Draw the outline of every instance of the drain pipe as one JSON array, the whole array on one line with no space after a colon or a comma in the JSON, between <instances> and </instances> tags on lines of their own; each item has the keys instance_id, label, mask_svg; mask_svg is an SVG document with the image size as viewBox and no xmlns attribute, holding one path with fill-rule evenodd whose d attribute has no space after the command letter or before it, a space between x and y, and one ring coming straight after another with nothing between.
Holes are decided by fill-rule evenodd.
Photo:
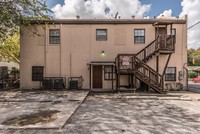
<instances>
[{"instance_id":1,"label":"drain pipe","mask_svg":"<svg viewBox=\"0 0 200 134\"><path fill-rule=\"evenodd\" d=\"M189 90L188 81L188 69L184 66L188 64L186 62L183 66L183 70L184 68L186 72L186 86L187 90Z\"/></svg>"}]
</instances>

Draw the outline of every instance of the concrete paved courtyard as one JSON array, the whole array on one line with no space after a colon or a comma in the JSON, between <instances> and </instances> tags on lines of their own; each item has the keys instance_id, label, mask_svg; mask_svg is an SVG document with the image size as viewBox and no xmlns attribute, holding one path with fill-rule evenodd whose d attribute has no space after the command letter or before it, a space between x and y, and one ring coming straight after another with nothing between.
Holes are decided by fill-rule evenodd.
<instances>
[{"instance_id":1,"label":"concrete paved courtyard","mask_svg":"<svg viewBox=\"0 0 200 134\"><path fill-rule=\"evenodd\" d=\"M200 94L189 92L172 92L166 95L150 94L118 93L120 94L92 94L88 95L88 91L48 91L38 92L40 91L22 92L18 91L12 92L4 91L0 93L0 133L5 134L60 134L64 133L69 134L73 133L78 134L111 134L121 133L129 134L137 133L135 134L164 133L188 134L189 133L196 134L200 132ZM42 111L54 111L52 115L47 117L37 112ZM35 118L27 117L27 116L35 113L39 116L31 116ZM50 112L46 112L47 115Z\"/></svg>"}]
</instances>

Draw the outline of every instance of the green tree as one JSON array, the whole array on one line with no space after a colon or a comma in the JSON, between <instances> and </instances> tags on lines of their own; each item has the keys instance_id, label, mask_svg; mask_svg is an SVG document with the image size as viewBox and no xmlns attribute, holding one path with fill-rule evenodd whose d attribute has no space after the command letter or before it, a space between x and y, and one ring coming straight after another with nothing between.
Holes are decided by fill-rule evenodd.
<instances>
[{"instance_id":1,"label":"green tree","mask_svg":"<svg viewBox=\"0 0 200 134\"><path fill-rule=\"evenodd\" d=\"M30 28L31 22L34 20L35 23L40 23L42 19L43 20L47 20L51 18L49 15L52 12L47 8L46 4L46 0L0 0L0 40L4 40L8 37L7 36L15 34L19 29L19 27L26 25L26 28Z\"/></svg>"},{"instance_id":2,"label":"green tree","mask_svg":"<svg viewBox=\"0 0 200 134\"><path fill-rule=\"evenodd\" d=\"M188 65L191 66L200 66L200 48L196 49L197 50L193 49L189 49L188 52Z\"/></svg>"},{"instance_id":3,"label":"green tree","mask_svg":"<svg viewBox=\"0 0 200 134\"><path fill-rule=\"evenodd\" d=\"M14 33L12 36L10 34L4 41L0 41L0 61L6 61L10 62L11 61L17 63L19 63L19 57L20 45L19 36L19 32Z\"/></svg>"}]
</instances>

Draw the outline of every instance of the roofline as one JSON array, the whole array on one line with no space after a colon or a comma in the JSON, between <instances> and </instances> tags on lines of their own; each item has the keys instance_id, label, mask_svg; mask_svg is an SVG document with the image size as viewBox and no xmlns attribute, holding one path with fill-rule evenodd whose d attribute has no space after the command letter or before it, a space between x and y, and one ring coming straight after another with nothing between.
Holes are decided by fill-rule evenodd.
<instances>
[{"instance_id":1,"label":"roofline","mask_svg":"<svg viewBox=\"0 0 200 134\"><path fill-rule=\"evenodd\" d=\"M165 25L170 24L186 24L187 21L184 19L54 19L50 20L46 20L32 21L32 24L38 24L39 21L39 24L47 24L45 23L50 24L153 24L158 23L167 24Z\"/></svg>"}]
</instances>

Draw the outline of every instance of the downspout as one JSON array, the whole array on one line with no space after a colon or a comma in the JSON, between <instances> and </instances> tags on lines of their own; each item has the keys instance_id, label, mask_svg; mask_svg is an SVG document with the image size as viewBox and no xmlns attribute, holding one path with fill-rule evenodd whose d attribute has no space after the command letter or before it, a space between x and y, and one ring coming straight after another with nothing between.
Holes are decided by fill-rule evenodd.
<instances>
[{"instance_id":1,"label":"downspout","mask_svg":"<svg viewBox=\"0 0 200 134\"><path fill-rule=\"evenodd\" d=\"M184 66L188 64L186 62L183 66L183 70L184 68L186 72L186 86L187 90L189 90L188 81L188 71L187 67Z\"/></svg>"},{"instance_id":2,"label":"downspout","mask_svg":"<svg viewBox=\"0 0 200 134\"><path fill-rule=\"evenodd\" d=\"M185 26L184 25L182 27L184 27L182 28L182 51L181 51L183 55L183 49L185 49L184 47L186 47L187 50L187 26L189 26L187 25L188 19L187 15L185 15L185 20L186 20L186 23ZM186 63L184 63L184 65L183 65L183 69L185 69L186 70L186 88L187 88L187 90L189 90L189 84L188 84L188 70L186 66L187 66L187 59L186 59ZM185 31L186 31L185 35L186 34L186 38L185 39L186 40L186 46L183 47L184 38L183 37L184 36L183 32L184 32L183 28L185 28ZM182 55L182 62L184 60ZM186 55L187 55L187 52L186 52ZM187 57L186 57L187 58Z\"/></svg>"},{"instance_id":3,"label":"downspout","mask_svg":"<svg viewBox=\"0 0 200 134\"><path fill-rule=\"evenodd\" d=\"M71 74L72 63L72 59L71 52L70 53L70 77L72 77Z\"/></svg>"},{"instance_id":4,"label":"downspout","mask_svg":"<svg viewBox=\"0 0 200 134\"><path fill-rule=\"evenodd\" d=\"M60 72L60 77L62 77L62 37L61 39L62 35L62 24L60 24L60 70L59 74Z\"/></svg>"},{"instance_id":5,"label":"downspout","mask_svg":"<svg viewBox=\"0 0 200 134\"><path fill-rule=\"evenodd\" d=\"M45 69L44 74L45 78L47 74L47 58L48 48L47 44L48 40L48 30L46 28L45 32L46 36L45 34L46 39L45 37L46 41L45 39L45 52L44 57L45 55L44 60L45 60L44 64L45 68L44 66Z\"/></svg>"},{"instance_id":6,"label":"downspout","mask_svg":"<svg viewBox=\"0 0 200 134\"><path fill-rule=\"evenodd\" d=\"M72 40L73 42L72 37L72 28L70 28L70 41L69 46L70 44L69 49L69 77L72 77Z\"/></svg>"}]
</instances>

